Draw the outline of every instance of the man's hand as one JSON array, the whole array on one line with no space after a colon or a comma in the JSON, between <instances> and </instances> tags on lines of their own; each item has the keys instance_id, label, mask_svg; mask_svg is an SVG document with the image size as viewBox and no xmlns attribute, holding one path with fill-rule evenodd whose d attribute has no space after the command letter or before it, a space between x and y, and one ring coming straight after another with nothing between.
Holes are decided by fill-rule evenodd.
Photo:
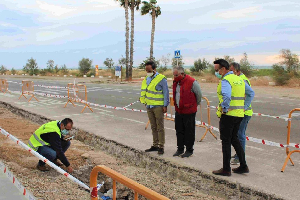
<instances>
[{"instance_id":1,"label":"man's hand","mask_svg":"<svg viewBox=\"0 0 300 200\"><path fill-rule=\"evenodd\" d=\"M163 113L166 113L167 111L167 107L163 107Z\"/></svg>"},{"instance_id":2,"label":"man's hand","mask_svg":"<svg viewBox=\"0 0 300 200\"><path fill-rule=\"evenodd\" d=\"M73 168L70 166L67 167L67 172L70 173L72 173L73 172Z\"/></svg>"}]
</instances>

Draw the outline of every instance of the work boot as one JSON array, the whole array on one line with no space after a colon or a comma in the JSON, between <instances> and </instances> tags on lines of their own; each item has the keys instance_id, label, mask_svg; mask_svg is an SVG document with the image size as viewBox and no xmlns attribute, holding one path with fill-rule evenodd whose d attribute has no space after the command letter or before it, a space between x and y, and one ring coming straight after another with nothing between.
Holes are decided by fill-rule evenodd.
<instances>
[{"instance_id":1,"label":"work boot","mask_svg":"<svg viewBox=\"0 0 300 200\"><path fill-rule=\"evenodd\" d=\"M245 173L249 173L249 170L248 166L243 166L245 167L238 166L240 167L234 168L231 170L235 173L241 174Z\"/></svg>"},{"instance_id":2,"label":"work boot","mask_svg":"<svg viewBox=\"0 0 300 200\"><path fill-rule=\"evenodd\" d=\"M158 148L158 154L160 155L164 154L164 148Z\"/></svg>"},{"instance_id":3,"label":"work boot","mask_svg":"<svg viewBox=\"0 0 300 200\"><path fill-rule=\"evenodd\" d=\"M193 152L186 151L185 153L180 156L183 158L187 158L193 155Z\"/></svg>"},{"instance_id":4,"label":"work boot","mask_svg":"<svg viewBox=\"0 0 300 200\"><path fill-rule=\"evenodd\" d=\"M63 166L63 164L58 160L54 160L53 163L58 166Z\"/></svg>"},{"instance_id":5,"label":"work boot","mask_svg":"<svg viewBox=\"0 0 300 200\"><path fill-rule=\"evenodd\" d=\"M216 175L227 176L231 176L231 171L226 171L222 169L224 168L221 168L221 169L213 171L212 173Z\"/></svg>"},{"instance_id":6,"label":"work boot","mask_svg":"<svg viewBox=\"0 0 300 200\"><path fill-rule=\"evenodd\" d=\"M151 146L151 148L145 150L145 152L147 152L158 151L160 149L157 147Z\"/></svg>"},{"instance_id":7,"label":"work boot","mask_svg":"<svg viewBox=\"0 0 300 200\"><path fill-rule=\"evenodd\" d=\"M176 154L173 154L174 157L179 156L185 152L183 151L178 150L174 153Z\"/></svg>"},{"instance_id":8,"label":"work boot","mask_svg":"<svg viewBox=\"0 0 300 200\"><path fill-rule=\"evenodd\" d=\"M49 171L50 169L44 165L43 166L38 164L37 167L37 169L43 172Z\"/></svg>"}]
</instances>

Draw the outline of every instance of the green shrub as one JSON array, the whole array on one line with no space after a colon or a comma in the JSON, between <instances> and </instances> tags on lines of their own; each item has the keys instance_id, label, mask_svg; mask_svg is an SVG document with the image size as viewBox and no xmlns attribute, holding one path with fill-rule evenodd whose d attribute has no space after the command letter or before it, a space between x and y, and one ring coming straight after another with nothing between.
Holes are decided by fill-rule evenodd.
<instances>
[{"instance_id":1,"label":"green shrub","mask_svg":"<svg viewBox=\"0 0 300 200\"><path fill-rule=\"evenodd\" d=\"M277 85L281 85L279 86L285 85L287 84L291 77L290 76L286 70L285 71L284 67L278 65L274 65L272 66L273 70L273 77L276 84Z\"/></svg>"}]
</instances>

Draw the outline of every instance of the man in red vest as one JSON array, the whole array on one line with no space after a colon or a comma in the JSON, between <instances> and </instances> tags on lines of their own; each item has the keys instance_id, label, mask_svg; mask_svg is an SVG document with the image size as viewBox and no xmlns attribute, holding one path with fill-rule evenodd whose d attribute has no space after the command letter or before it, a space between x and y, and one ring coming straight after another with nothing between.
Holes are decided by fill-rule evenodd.
<instances>
[{"instance_id":1,"label":"man in red vest","mask_svg":"<svg viewBox=\"0 0 300 200\"><path fill-rule=\"evenodd\" d=\"M199 83L195 79L190 76L185 74L183 67L175 67L173 70L174 79L173 86L173 96L176 114L175 112L175 125L177 140L177 152L172 156L190 157L193 153L193 148L195 140L195 118L197 110L198 105L200 105L202 96L201 89ZM184 154L184 147L186 147L186 150Z\"/></svg>"}]
</instances>

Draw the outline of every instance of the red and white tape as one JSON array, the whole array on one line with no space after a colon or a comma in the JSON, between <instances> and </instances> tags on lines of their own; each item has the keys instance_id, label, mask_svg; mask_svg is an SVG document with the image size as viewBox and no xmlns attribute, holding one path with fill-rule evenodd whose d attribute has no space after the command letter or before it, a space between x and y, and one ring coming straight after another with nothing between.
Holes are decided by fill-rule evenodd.
<instances>
[{"instance_id":1,"label":"red and white tape","mask_svg":"<svg viewBox=\"0 0 300 200\"><path fill-rule=\"evenodd\" d=\"M20 140L9 133L0 127L0 131L5 137L9 138L13 141L18 145L20 146L31 153L32 154L47 164L61 174L65 176L80 186L86 189L86 190L90 190L90 188L85 184L62 169L35 151L29 147Z\"/></svg>"},{"instance_id":2,"label":"red and white tape","mask_svg":"<svg viewBox=\"0 0 300 200\"><path fill-rule=\"evenodd\" d=\"M254 138L249 136L247 140L250 141L257 143L263 144L271 146L282 147L292 147L299 148L299 144L297 144L293 143L289 145L285 145L278 143L266 140ZM117 107L106 105L101 105L89 102L82 100L79 99L80 102L85 103L86 103L92 106L105 108L119 110L131 111L136 112L147 113L147 111L145 110L134 109L126 108L132 104L130 104L125 107ZM203 125L207 127L212 130L217 131L215 132L220 132L218 128L212 126L207 123L199 121L196 121L196 124L199 125ZM68 98L65 96L57 95L53 95L41 93L37 93L35 94L46 96L58 98ZM267 115L265 115L258 113L253 113L256 114L259 116L265 116L275 118L279 118L287 120L292 120L289 118L285 118ZM175 115L167 114L166 112L165 116L175 118ZM215 108L217 107L211 106L208 107Z\"/></svg>"},{"instance_id":3,"label":"red and white tape","mask_svg":"<svg viewBox=\"0 0 300 200\"><path fill-rule=\"evenodd\" d=\"M33 194L22 185L14 175L11 171L8 170L8 169L3 162L0 161L0 173L4 173L9 180L9 181L13 183L13 184L23 195L26 199L31 200L36 200L36 199Z\"/></svg>"},{"instance_id":4,"label":"red and white tape","mask_svg":"<svg viewBox=\"0 0 300 200\"><path fill-rule=\"evenodd\" d=\"M277 119L284 119L285 121L292 120L289 118L279 116L275 116L259 113L253 113L254 116L260 116L272 118ZM207 106L210 108L217 109L217 107L215 106Z\"/></svg>"},{"instance_id":5,"label":"red and white tape","mask_svg":"<svg viewBox=\"0 0 300 200\"><path fill-rule=\"evenodd\" d=\"M126 106L123 107L125 108L129 107L135 104L140 102L141 101L138 101L134 102Z\"/></svg>"},{"instance_id":6,"label":"red and white tape","mask_svg":"<svg viewBox=\"0 0 300 200\"><path fill-rule=\"evenodd\" d=\"M39 85L33 85L36 87L51 88L61 89L65 89L69 87L55 86L49 86L43 85L37 84ZM12 81L8 81L6 82L13 83L17 84L22 85L22 83Z\"/></svg>"}]
</instances>

